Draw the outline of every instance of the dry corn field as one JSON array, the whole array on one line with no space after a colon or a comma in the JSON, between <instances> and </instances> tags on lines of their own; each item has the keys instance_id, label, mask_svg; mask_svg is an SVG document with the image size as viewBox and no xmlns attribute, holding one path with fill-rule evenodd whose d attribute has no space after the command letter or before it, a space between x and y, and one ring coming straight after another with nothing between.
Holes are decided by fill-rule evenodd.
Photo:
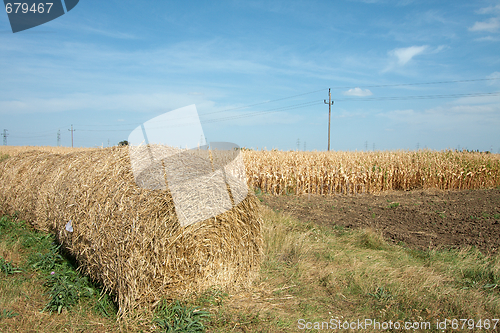
<instances>
[{"instance_id":1,"label":"dry corn field","mask_svg":"<svg viewBox=\"0 0 500 333\"><path fill-rule=\"evenodd\" d=\"M274 195L293 194L319 194L324 195L374 193L390 190L406 190L435 188L444 190L490 188L500 186L500 154L493 154L450 151L432 151L428 150L412 151L348 152L341 152L257 151L248 150L243 153L249 186Z\"/></svg>"}]
</instances>

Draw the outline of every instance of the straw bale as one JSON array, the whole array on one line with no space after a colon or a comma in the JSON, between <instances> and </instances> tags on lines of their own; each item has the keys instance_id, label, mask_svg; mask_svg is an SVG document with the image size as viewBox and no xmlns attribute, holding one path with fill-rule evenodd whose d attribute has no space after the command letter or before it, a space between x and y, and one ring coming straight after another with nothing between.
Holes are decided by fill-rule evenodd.
<instances>
[{"instance_id":1,"label":"straw bale","mask_svg":"<svg viewBox=\"0 0 500 333\"><path fill-rule=\"evenodd\" d=\"M115 294L122 314L137 306L150 306L162 297L175 298L216 285L221 287L236 288L248 286L257 273L262 251L261 223L258 214L258 200L250 194L230 210L209 219L184 227L180 224L171 194L168 189L145 189L137 186L132 172L127 148L115 147L62 155L33 151L11 157L0 163L0 211L9 214L19 211L21 216L30 220L36 228L54 233L63 246L78 260L81 270L104 285L108 292ZM69 221L74 232L65 230Z\"/></svg>"}]
</instances>

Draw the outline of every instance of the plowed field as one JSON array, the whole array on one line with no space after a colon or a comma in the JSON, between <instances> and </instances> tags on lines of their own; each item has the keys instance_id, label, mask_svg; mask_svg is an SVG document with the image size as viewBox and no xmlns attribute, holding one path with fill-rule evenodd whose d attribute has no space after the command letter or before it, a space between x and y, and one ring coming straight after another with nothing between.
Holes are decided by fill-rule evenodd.
<instances>
[{"instance_id":1,"label":"plowed field","mask_svg":"<svg viewBox=\"0 0 500 333\"><path fill-rule=\"evenodd\" d=\"M473 246L485 253L496 253L500 248L500 188L489 190L453 191L424 191L392 192L375 195L337 196L332 197L318 196L280 196L262 195L263 202L274 209L288 213L302 221L344 228L371 228L382 233L385 239L390 242L399 243L415 249L444 248L459 248Z\"/></svg>"}]
</instances>

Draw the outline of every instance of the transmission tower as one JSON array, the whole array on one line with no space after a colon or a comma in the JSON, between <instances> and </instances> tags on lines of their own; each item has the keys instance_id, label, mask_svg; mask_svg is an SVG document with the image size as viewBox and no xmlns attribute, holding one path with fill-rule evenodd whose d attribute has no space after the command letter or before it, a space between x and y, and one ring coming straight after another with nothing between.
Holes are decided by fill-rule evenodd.
<instances>
[{"instance_id":1,"label":"transmission tower","mask_svg":"<svg viewBox=\"0 0 500 333\"><path fill-rule=\"evenodd\" d=\"M4 129L3 132L2 137L3 135L3 145L6 146L7 144L7 135L8 137L7 129Z\"/></svg>"},{"instance_id":2,"label":"transmission tower","mask_svg":"<svg viewBox=\"0 0 500 333\"><path fill-rule=\"evenodd\" d=\"M57 145L59 148L60 144L60 128L57 133Z\"/></svg>"},{"instance_id":3,"label":"transmission tower","mask_svg":"<svg viewBox=\"0 0 500 333\"><path fill-rule=\"evenodd\" d=\"M298 137L297 142L297 150L300 150L300 140Z\"/></svg>"}]
</instances>

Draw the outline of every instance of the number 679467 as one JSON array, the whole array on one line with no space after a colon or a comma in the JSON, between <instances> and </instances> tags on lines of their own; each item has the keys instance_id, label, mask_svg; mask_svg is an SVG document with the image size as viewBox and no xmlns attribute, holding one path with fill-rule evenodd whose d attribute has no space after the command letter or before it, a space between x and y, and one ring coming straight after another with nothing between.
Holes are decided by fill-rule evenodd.
<instances>
[{"instance_id":1,"label":"number 679467","mask_svg":"<svg viewBox=\"0 0 500 333\"><path fill-rule=\"evenodd\" d=\"M39 3L33 3L30 8L29 3L7 3L6 6L6 11L8 14L15 13L37 13L41 14L46 13L50 13L50 11L53 5L53 3L45 3L41 2Z\"/></svg>"}]
</instances>

